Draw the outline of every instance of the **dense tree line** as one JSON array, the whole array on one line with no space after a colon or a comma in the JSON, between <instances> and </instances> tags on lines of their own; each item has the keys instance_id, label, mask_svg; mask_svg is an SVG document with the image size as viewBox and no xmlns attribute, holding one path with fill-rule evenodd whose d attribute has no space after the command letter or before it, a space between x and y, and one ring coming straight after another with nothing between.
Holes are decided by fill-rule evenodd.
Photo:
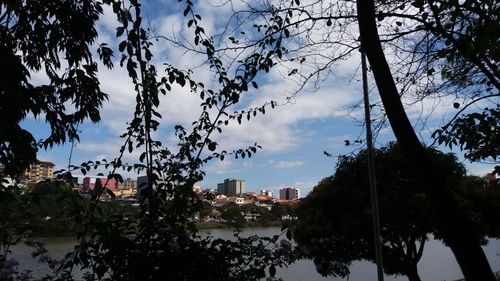
<instances>
[{"instance_id":1,"label":"dense tree line","mask_svg":"<svg viewBox=\"0 0 500 281\"><path fill-rule=\"evenodd\" d=\"M92 202L75 190L65 181L56 180L40 182L28 190L17 188L4 193L1 199L2 207L0 210L0 216L2 219L2 231L4 231L4 235L12 235L17 236L27 231L37 236L54 235L74 235L79 232L83 231L83 218ZM116 201L107 201L101 203L99 210L99 220L105 220L115 216L121 217L124 219L132 219L138 213L138 208L130 205L130 203L124 203Z\"/></svg>"}]
</instances>

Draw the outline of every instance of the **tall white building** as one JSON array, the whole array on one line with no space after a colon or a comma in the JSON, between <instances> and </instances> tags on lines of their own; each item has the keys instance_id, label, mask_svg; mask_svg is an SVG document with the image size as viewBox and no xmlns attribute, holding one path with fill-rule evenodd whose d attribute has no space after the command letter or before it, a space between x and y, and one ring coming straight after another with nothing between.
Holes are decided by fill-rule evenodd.
<instances>
[{"instance_id":1,"label":"tall white building","mask_svg":"<svg viewBox=\"0 0 500 281\"><path fill-rule=\"evenodd\" d=\"M260 195L266 195L264 196L274 197L274 192L270 190L265 189L261 189L260 191Z\"/></svg>"}]
</instances>

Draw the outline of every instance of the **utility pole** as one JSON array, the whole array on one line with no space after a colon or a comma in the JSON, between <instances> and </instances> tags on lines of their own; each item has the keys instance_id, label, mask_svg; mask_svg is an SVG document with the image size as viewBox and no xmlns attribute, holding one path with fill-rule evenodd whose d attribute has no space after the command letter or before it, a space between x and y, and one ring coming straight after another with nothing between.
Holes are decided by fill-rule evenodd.
<instances>
[{"instance_id":1,"label":"utility pole","mask_svg":"<svg viewBox=\"0 0 500 281\"><path fill-rule=\"evenodd\" d=\"M375 257L377 268L378 281L383 281L384 279L383 267L382 250L380 230L380 223L377 193L375 171L373 152L373 146L371 126L370 107L368 89L367 69L365 53L362 47L360 49L361 54L362 70L363 91L365 115L366 133L367 153L370 193L372 214L375 251Z\"/></svg>"}]
</instances>

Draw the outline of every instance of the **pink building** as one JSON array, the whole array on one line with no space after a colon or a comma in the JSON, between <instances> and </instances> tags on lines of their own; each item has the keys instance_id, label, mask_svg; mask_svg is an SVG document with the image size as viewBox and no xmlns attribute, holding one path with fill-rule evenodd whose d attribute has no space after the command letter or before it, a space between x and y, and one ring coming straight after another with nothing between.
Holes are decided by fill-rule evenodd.
<instances>
[{"instance_id":1,"label":"pink building","mask_svg":"<svg viewBox=\"0 0 500 281\"><path fill-rule=\"evenodd\" d=\"M102 185L109 189L111 189L113 190L118 188L118 182L114 179L110 179L98 177L84 177L83 180L83 185L85 188L94 189L96 181L99 179Z\"/></svg>"}]
</instances>

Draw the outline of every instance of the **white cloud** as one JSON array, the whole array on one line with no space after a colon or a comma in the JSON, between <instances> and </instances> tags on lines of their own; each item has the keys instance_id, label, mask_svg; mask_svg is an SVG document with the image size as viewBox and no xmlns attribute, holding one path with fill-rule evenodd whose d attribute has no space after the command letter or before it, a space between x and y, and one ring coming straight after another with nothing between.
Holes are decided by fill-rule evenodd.
<instances>
[{"instance_id":1,"label":"white cloud","mask_svg":"<svg viewBox=\"0 0 500 281\"><path fill-rule=\"evenodd\" d=\"M223 148L228 150L244 148L257 142L268 152L282 152L296 147L302 143L304 131L296 127L301 121L316 120L342 116L346 114L344 107L355 99L357 94L348 93L346 88L334 87L315 92L301 93L293 99L294 103L280 106L273 110L268 107L266 116L259 116L241 125L234 122L224 129L223 135L216 138ZM131 120L135 104L135 92L126 71L117 65L112 71L100 71L99 76L103 89L110 94L110 102L103 108L103 123L114 134L123 133L127 121ZM162 116L162 130L171 130L171 125L180 124L187 126L199 116L199 97L185 88L174 86L172 91L168 93L166 97L162 96L159 111ZM167 62L182 68L188 68L194 71L193 76L210 86L217 87L212 78L213 74L204 67L195 67L203 64L206 59L203 55L187 53L181 48L172 48L171 44L164 41L153 42L153 58L159 67L158 72L162 75L161 62ZM247 110L252 107L259 107L267 101L273 99L282 104L285 97L296 89L297 83L283 79L287 72L286 66L275 66L270 74L265 76L265 81L259 82L259 89L250 94L246 94L242 102L248 104ZM195 8L203 17L201 22L207 34L220 33L225 26L221 18L232 13L233 9L239 9L248 4L240 3L236 6L222 5L219 0L209 2L201 2ZM186 28L186 18L180 13L173 13L166 16L149 19L159 34L192 40L193 30ZM112 41L117 22L110 8L106 7L104 16L100 27ZM348 61L344 69L351 69L356 62ZM179 5L172 10L178 10L183 7ZM104 142L100 148L107 147Z\"/></svg>"},{"instance_id":2,"label":"white cloud","mask_svg":"<svg viewBox=\"0 0 500 281\"><path fill-rule=\"evenodd\" d=\"M103 14L100 18L99 24L99 28L103 31L107 32L108 34L112 34L114 35L116 31L116 28L119 24L118 20L117 22L117 17L112 8L110 5L103 5ZM101 35L102 33L103 32L98 33Z\"/></svg>"},{"instance_id":3,"label":"white cloud","mask_svg":"<svg viewBox=\"0 0 500 281\"><path fill-rule=\"evenodd\" d=\"M488 164L473 162L475 163L471 163L468 165L468 171L472 174L478 176L484 176L489 173L492 173L494 170L495 164Z\"/></svg>"},{"instance_id":4,"label":"white cloud","mask_svg":"<svg viewBox=\"0 0 500 281\"><path fill-rule=\"evenodd\" d=\"M298 124L303 121L314 120L324 120L330 118L338 117L343 118L347 114L345 107L356 98L356 93L349 92L348 88L329 88L331 89L320 90L314 93L301 93L294 98L294 103L288 103L278 106L274 109L268 107L265 115L259 114L247 122L245 116L241 125L236 122L230 123L230 125L223 129L223 136L218 137L218 140L225 149L235 149L245 147L256 142L262 146L265 152L280 152L288 150L298 146L303 140L304 132L297 128ZM252 108L261 106L267 101L274 99L280 103L284 103L281 93L291 86L285 83L272 83L262 86L262 93L257 95L247 108Z\"/></svg>"},{"instance_id":5,"label":"white cloud","mask_svg":"<svg viewBox=\"0 0 500 281\"><path fill-rule=\"evenodd\" d=\"M313 189L318 183L320 181L316 180L305 180L301 181L298 181L294 183L294 186L298 187L300 190L300 194L299 194L301 198L306 197Z\"/></svg>"},{"instance_id":6,"label":"white cloud","mask_svg":"<svg viewBox=\"0 0 500 281\"><path fill-rule=\"evenodd\" d=\"M84 140L80 143L75 146L75 150L84 155L97 155L92 157L93 159L98 160L102 160L103 156L107 156L106 160L109 161L118 156L120 149L124 142L124 140L119 138L109 139L101 141L96 141ZM134 150L131 154L126 150L122 158L122 162L127 163L134 163L138 162L139 156L144 151Z\"/></svg>"},{"instance_id":7,"label":"white cloud","mask_svg":"<svg viewBox=\"0 0 500 281\"><path fill-rule=\"evenodd\" d=\"M289 103L285 104L285 98L295 91L300 84L293 77L288 77L288 72L295 67L301 70L299 74L308 75L315 67L326 65L330 59L347 49L334 49L330 43L312 46L300 50L311 55L303 64L289 62L274 66L270 72L258 77L259 88L244 95L238 109L246 109L262 106L266 102L274 100L281 104L273 110L268 106L265 116L259 115L247 122L245 117L241 126L235 121L223 129L223 134L212 137L220 144L220 148L228 150L244 148L256 142L264 148L258 155L285 153L302 145L315 145L320 141L314 138L326 130L316 121L326 121L332 124L341 118L349 119L347 108L351 103L362 101L360 76L356 71L359 65L359 54L356 50L352 55L334 66L328 68L319 76L317 85L309 85ZM110 94L110 100L102 109L102 126L86 128L82 135L104 136L98 140L84 138L74 149L89 159L98 159L108 155L115 158L123 141L116 137L123 132L135 109L135 90L127 73L115 60L115 68L109 72L100 64L98 76L104 91ZM172 91L161 97L159 111L162 115L161 130L155 134L163 143L175 148L176 139L171 130L174 124L181 124L187 127L200 115L199 97L188 89L174 86ZM165 74L162 63L167 62L180 68L192 70L195 79L214 89L218 87L212 73L204 63L206 59L204 55L189 53L181 48L173 48L171 44L161 39L153 42L152 50L159 75ZM194 9L203 16L201 23L208 35L221 34L226 25L223 19L231 15L233 10L238 10L253 2L237 1L211 0L198 2ZM163 0L161 6L170 15L151 18L145 15L159 34L185 39L192 43L193 29L186 28L187 18L182 16L182 5ZM228 157L223 161L211 161L206 167L207 174L222 175L245 171L264 166L271 166L278 169L283 169L306 166L304 162L299 160L279 161L262 158L264 162L232 160ZM444 123L455 110L452 105L454 97L446 97L441 100L427 100L409 107L407 111L414 124L422 117L429 117L433 127L438 123ZM115 49L119 39L115 38L117 22L109 6L104 4L105 13L99 25L99 43L106 42ZM333 128L339 137L320 137L326 147L334 150L344 148L343 140L353 138L345 132L352 128ZM315 30L307 36L298 36L304 42L325 42L325 24L317 21ZM297 177L292 180L287 177L280 179L300 188L302 198L317 184L317 180L309 179L294 181ZM356 41L358 27L354 24L348 27L345 40L339 40L347 45ZM471 164L471 173L482 175L491 170L491 166ZM32 80L36 83L46 82L48 78L42 73L33 73ZM137 162L140 151L126 155L124 161ZM300 47L299 41L293 41L286 45L291 51ZM363 110L357 110L351 114L362 119ZM144 7L150 8L158 2L144 3ZM379 133L385 135L391 128L385 128ZM393 60L393 54L387 52L388 59ZM66 159L57 162L64 166ZM121 54L115 53L115 59L119 59ZM310 0L318 5L325 3ZM158 9L154 14L164 13ZM378 99L374 95L372 104ZM227 71L231 74L234 66ZM232 26L234 31L240 26ZM226 38L233 34L225 33ZM284 175L287 170L280 170ZM116 135L113 139L108 135Z\"/></svg>"},{"instance_id":8,"label":"white cloud","mask_svg":"<svg viewBox=\"0 0 500 281\"><path fill-rule=\"evenodd\" d=\"M234 162L228 159L226 159L223 161L216 160L211 162L204 170L208 173L215 174L219 174L234 173L238 171L238 170L235 166Z\"/></svg>"},{"instance_id":9,"label":"white cloud","mask_svg":"<svg viewBox=\"0 0 500 281\"><path fill-rule=\"evenodd\" d=\"M101 155L97 155L94 160L101 161L103 159L108 159L108 155L104 154L99 154Z\"/></svg>"},{"instance_id":10,"label":"white cloud","mask_svg":"<svg viewBox=\"0 0 500 281\"><path fill-rule=\"evenodd\" d=\"M285 169L297 167L304 165L303 161L297 160L281 161L269 160L268 162L272 167L280 169Z\"/></svg>"}]
</instances>

